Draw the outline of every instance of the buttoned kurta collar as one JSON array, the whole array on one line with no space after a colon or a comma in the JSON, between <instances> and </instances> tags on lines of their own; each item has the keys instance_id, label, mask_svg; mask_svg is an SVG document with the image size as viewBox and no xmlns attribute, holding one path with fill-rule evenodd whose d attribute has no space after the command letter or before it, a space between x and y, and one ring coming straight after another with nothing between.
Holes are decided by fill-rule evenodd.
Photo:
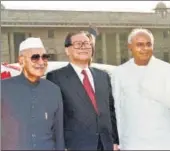
<instances>
[{"instance_id":1,"label":"buttoned kurta collar","mask_svg":"<svg viewBox=\"0 0 170 151\"><path fill-rule=\"evenodd\" d=\"M37 87L40 83L40 81L34 82L34 83L28 80L24 74L23 71L19 76L22 84L27 85L31 87Z\"/></svg>"}]
</instances>

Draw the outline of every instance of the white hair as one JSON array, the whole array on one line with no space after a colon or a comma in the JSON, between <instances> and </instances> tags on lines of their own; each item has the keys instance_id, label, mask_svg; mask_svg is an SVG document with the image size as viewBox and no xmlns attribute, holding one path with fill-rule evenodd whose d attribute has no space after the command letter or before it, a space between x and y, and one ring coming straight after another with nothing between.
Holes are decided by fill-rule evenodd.
<instances>
[{"instance_id":1,"label":"white hair","mask_svg":"<svg viewBox=\"0 0 170 151\"><path fill-rule=\"evenodd\" d=\"M137 28L138 29L133 29L129 35L128 38L128 44L131 44L132 43L132 39L137 35L140 33L144 33L148 35L150 37L152 45L154 45L154 37L152 33L150 33L152 32L147 29Z\"/></svg>"}]
</instances>

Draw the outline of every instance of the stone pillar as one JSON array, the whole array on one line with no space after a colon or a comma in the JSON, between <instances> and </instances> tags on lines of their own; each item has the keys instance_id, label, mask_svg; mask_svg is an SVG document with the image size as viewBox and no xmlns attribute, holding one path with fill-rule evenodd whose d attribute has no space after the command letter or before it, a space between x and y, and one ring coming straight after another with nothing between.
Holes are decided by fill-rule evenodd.
<instances>
[{"instance_id":1,"label":"stone pillar","mask_svg":"<svg viewBox=\"0 0 170 151\"><path fill-rule=\"evenodd\" d=\"M103 63L106 64L107 64L107 52L106 39L106 33L102 33L102 51Z\"/></svg>"},{"instance_id":2,"label":"stone pillar","mask_svg":"<svg viewBox=\"0 0 170 151\"><path fill-rule=\"evenodd\" d=\"M119 33L116 33L116 61L117 65L120 65L121 63L121 55L120 42L120 37Z\"/></svg>"},{"instance_id":3,"label":"stone pillar","mask_svg":"<svg viewBox=\"0 0 170 151\"><path fill-rule=\"evenodd\" d=\"M15 63L15 55L14 42L14 37L13 33L10 32L9 35L9 45L10 57L11 63Z\"/></svg>"},{"instance_id":4,"label":"stone pillar","mask_svg":"<svg viewBox=\"0 0 170 151\"><path fill-rule=\"evenodd\" d=\"M132 55L131 50L128 50L128 59L131 59L132 57Z\"/></svg>"}]
</instances>

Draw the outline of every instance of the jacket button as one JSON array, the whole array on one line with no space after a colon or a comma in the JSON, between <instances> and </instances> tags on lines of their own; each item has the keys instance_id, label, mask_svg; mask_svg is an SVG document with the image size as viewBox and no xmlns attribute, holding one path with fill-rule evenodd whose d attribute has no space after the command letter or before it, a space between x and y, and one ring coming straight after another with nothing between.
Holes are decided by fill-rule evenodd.
<instances>
[{"instance_id":1,"label":"jacket button","mask_svg":"<svg viewBox=\"0 0 170 151\"><path fill-rule=\"evenodd\" d=\"M32 134L32 137L35 138L37 136L34 134Z\"/></svg>"},{"instance_id":2,"label":"jacket button","mask_svg":"<svg viewBox=\"0 0 170 151\"><path fill-rule=\"evenodd\" d=\"M96 133L96 135L99 135L99 133Z\"/></svg>"}]
</instances>

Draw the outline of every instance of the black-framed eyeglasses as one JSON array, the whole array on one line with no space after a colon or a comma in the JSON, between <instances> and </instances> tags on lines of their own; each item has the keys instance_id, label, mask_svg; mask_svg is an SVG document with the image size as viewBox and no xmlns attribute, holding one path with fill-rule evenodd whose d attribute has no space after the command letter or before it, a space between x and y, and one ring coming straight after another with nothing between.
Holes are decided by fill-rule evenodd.
<instances>
[{"instance_id":1,"label":"black-framed eyeglasses","mask_svg":"<svg viewBox=\"0 0 170 151\"><path fill-rule=\"evenodd\" d=\"M86 41L82 42L80 41L76 41L72 43L73 48L75 49L79 49L83 47L84 45L84 49L88 49L92 48L92 44L90 42Z\"/></svg>"},{"instance_id":2,"label":"black-framed eyeglasses","mask_svg":"<svg viewBox=\"0 0 170 151\"><path fill-rule=\"evenodd\" d=\"M45 62L47 62L48 61L50 57L49 54L43 54L41 57L40 54L33 54L31 57L31 61L34 62L34 63L39 61L40 59L40 58Z\"/></svg>"}]
</instances>

